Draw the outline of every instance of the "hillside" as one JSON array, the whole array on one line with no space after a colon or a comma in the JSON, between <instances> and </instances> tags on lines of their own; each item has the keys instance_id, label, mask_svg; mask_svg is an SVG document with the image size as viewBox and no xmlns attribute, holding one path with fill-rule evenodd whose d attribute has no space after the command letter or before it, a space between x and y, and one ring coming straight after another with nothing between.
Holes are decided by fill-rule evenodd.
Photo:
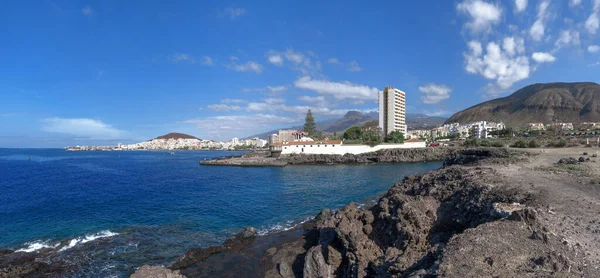
<instances>
[{"instance_id":1,"label":"hillside","mask_svg":"<svg viewBox=\"0 0 600 278\"><path fill-rule=\"evenodd\" d=\"M201 140L198 138L190 135L179 133L174 132L160 136L154 139L196 139Z\"/></svg>"},{"instance_id":2,"label":"hillside","mask_svg":"<svg viewBox=\"0 0 600 278\"><path fill-rule=\"evenodd\" d=\"M448 119L445 123L466 123L483 120L503 122L512 127L523 127L532 122L550 123L555 122L579 122L592 121L596 122L600 121L600 85L590 82L580 82L578 83L558 83L534 84L520 89L509 96L484 102L459 112Z\"/></svg>"},{"instance_id":3,"label":"hillside","mask_svg":"<svg viewBox=\"0 0 600 278\"><path fill-rule=\"evenodd\" d=\"M344 131L352 126L361 125L372 120L377 119L378 115L371 113L364 114L359 111L348 111L342 118L338 120L333 123L328 127L322 130L329 133L338 132Z\"/></svg>"}]
</instances>

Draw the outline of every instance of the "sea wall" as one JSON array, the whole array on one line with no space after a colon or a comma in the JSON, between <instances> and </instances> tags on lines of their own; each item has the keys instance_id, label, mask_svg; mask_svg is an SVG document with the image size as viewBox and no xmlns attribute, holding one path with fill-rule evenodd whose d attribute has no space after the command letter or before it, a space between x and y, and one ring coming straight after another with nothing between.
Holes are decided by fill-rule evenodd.
<instances>
[{"instance_id":1,"label":"sea wall","mask_svg":"<svg viewBox=\"0 0 600 278\"><path fill-rule=\"evenodd\" d=\"M441 161L458 155L465 149L459 148L403 148L383 149L373 152L354 154L347 153L343 155L337 154L333 155L329 154L291 154L281 155L278 160L287 162L289 164L352 164L375 163L391 163L414 162Z\"/></svg>"},{"instance_id":2,"label":"sea wall","mask_svg":"<svg viewBox=\"0 0 600 278\"><path fill-rule=\"evenodd\" d=\"M402 144L381 144L374 146L365 145L343 144L339 145L331 144L324 144L292 145L282 146L281 155L298 154L336 155L355 154L353 155L380 151L378 150L397 149L403 149L426 148L426 142L406 142Z\"/></svg>"}]
</instances>

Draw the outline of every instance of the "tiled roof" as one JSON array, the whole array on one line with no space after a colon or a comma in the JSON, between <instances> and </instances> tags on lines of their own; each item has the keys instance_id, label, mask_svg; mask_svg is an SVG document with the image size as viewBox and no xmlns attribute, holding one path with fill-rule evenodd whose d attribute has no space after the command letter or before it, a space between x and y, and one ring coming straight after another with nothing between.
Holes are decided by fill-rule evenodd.
<instances>
[{"instance_id":1,"label":"tiled roof","mask_svg":"<svg viewBox=\"0 0 600 278\"><path fill-rule=\"evenodd\" d=\"M403 142L407 142L410 143L415 142L425 142L421 140L416 138L412 138Z\"/></svg>"}]
</instances>

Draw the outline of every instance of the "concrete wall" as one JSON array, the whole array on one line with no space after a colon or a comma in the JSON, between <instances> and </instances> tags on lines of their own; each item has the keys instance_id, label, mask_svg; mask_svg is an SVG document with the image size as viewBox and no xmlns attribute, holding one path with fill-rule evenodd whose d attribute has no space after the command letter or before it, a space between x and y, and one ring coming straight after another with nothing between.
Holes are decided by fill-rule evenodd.
<instances>
[{"instance_id":1,"label":"concrete wall","mask_svg":"<svg viewBox=\"0 0 600 278\"><path fill-rule=\"evenodd\" d=\"M415 148L422 148L426 147L426 142L410 142L412 143L396 144L382 144L372 147L365 145L317 145L296 145L284 146L282 150L281 154L302 154L300 153L309 154L322 154L343 155L347 153L354 154L359 154L363 153L374 152L383 149Z\"/></svg>"}]
</instances>

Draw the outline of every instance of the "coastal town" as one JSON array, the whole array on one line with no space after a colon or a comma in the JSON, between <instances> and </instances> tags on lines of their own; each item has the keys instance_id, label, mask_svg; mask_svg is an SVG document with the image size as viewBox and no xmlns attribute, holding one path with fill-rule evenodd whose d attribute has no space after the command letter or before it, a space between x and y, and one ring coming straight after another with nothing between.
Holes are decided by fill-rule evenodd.
<instances>
[{"instance_id":1,"label":"coastal town","mask_svg":"<svg viewBox=\"0 0 600 278\"><path fill-rule=\"evenodd\" d=\"M228 141L205 140L188 135L176 133L167 134L148 141L131 144L118 144L114 146L70 146L65 149L69 151L122 151L145 150L269 150L272 155L276 157L282 154L304 153L309 154L357 154L376 151L382 149L409 148L423 148L429 146L443 146L447 142L455 140L498 138L500 134L505 133L509 128L513 137L515 131L525 134L553 131L566 134L578 131L594 131L600 128L600 122L585 122L581 123L559 122L546 124L542 123L528 123L525 128L508 127L505 123L482 120L464 124L458 123L446 123L430 129L409 129L406 123L406 93L393 87L387 87L378 93L379 105L377 126L372 126L367 128L379 137L386 137L393 133L401 133L403 140L399 142L390 142L383 140L372 145L354 140L347 140L346 136L337 136L333 134L319 133L318 138L312 138L310 132L294 129L281 129L276 133L269 135L266 140L258 137L244 139L234 138Z\"/></svg>"}]
</instances>

